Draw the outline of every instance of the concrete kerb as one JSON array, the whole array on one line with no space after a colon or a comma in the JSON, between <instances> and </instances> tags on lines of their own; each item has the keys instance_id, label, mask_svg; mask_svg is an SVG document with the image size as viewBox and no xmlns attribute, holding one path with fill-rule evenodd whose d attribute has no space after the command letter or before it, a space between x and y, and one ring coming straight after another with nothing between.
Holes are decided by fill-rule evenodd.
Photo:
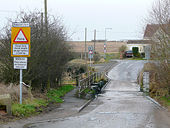
<instances>
[{"instance_id":1,"label":"concrete kerb","mask_svg":"<svg viewBox=\"0 0 170 128\"><path fill-rule=\"evenodd\" d=\"M62 121L67 119L67 117L65 118L55 118L47 120L37 121L38 122L29 123L24 125L23 128L32 128L37 127L34 125L39 124L40 124L44 123L49 122Z\"/></svg>"},{"instance_id":2,"label":"concrete kerb","mask_svg":"<svg viewBox=\"0 0 170 128\"><path fill-rule=\"evenodd\" d=\"M93 98L89 100L78 109L78 114L80 112L91 103L94 99L95 98Z\"/></svg>"},{"instance_id":3,"label":"concrete kerb","mask_svg":"<svg viewBox=\"0 0 170 128\"><path fill-rule=\"evenodd\" d=\"M146 96L147 99L151 101L160 108L164 110L168 111L166 108L161 105L156 101L152 98L148 96Z\"/></svg>"},{"instance_id":4,"label":"concrete kerb","mask_svg":"<svg viewBox=\"0 0 170 128\"><path fill-rule=\"evenodd\" d=\"M89 100L79 108L78 112L80 112L86 107L95 99L97 99L97 97L95 98L93 98ZM102 87L101 92L104 92L104 90L110 82L112 80L108 79L108 82ZM105 75L107 76L106 73Z\"/></svg>"},{"instance_id":5,"label":"concrete kerb","mask_svg":"<svg viewBox=\"0 0 170 128\"><path fill-rule=\"evenodd\" d=\"M89 100L78 109L78 112L80 112L86 107L95 99L97 99L97 97L95 98L93 98ZM111 81L109 78L108 81L103 87L101 90L102 94L104 91L104 90Z\"/></svg>"},{"instance_id":6,"label":"concrete kerb","mask_svg":"<svg viewBox=\"0 0 170 128\"><path fill-rule=\"evenodd\" d=\"M101 92L104 92L104 90L111 81L111 79L109 79L108 74L108 73L113 67L117 65L117 63L114 65L110 66L106 73L105 74L106 78L107 76L108 82L102 87Z\"/></svg>"},{"instance_id":7,"label":"concrete kerb","mask_svg":"<svg viewBox=\"0 0 170 128\"><path fill-rule=\"evenodd\" d=\"M28 128L33 126L30 126L38 123L41 123L48 122L61 120L65 120L67 118L55 118L53 119L46 120L40 121L39 121L32 123L25 124L23 128ZM94 100L98 98L96 97L97 98L93 98L89 100L78 109L78 114L80 112L92 102ZM104 90L106 86L110 83L111 80L109 79L107 75L108 71L111 70L112 67L116 65L113 65L109 67L109 70L107 70L106 74L105 72L105 76L108 78L108 81L102 89L103 90Z\"/></svg>"},{"instance_id":8,"label":"concrete kerb","mask_svg":"<svg viewBox=\"0 0 170 128\"><path fill-rule=\"evenodd\" d=\"M111 79L108 79L108 82L102 87L101 92L103 93L105 88L106 88L111 81Z\"/></svg>"},{"instance_id":9,"label":"concrete kerb","mask_svg":"<svg viewBox=\"0 0 170 128\"><path fill-rule=\"evenodd\" d=\"M108 78L108 82L102 87L101 92L104 92L104 90L111 81L111 79L109 79L108 75L107 75L110 70L116 65L117 65L117 63L113 65L109 67L110 68L106 71L105 76ZM86 107L95 99L97 99L97 97L95 98L93 98L87 101L86 103L82 105L78 111L79 112L80 112Z\"/></svg>"}]
</instances>

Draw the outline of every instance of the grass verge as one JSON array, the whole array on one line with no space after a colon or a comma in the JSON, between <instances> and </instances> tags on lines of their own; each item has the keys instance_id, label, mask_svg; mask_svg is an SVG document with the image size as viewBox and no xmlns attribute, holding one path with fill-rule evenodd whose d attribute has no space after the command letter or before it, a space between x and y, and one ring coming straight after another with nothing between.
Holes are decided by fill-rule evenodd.
<instances>
[{"instance_id":1,"label":"grass verge","mask_svg":"<svg viewBox=\"0 0 170 128\"><path fill-rule=\"evenodd\" d=\"M112 59L119 59L120 57L120 53L106 53L106 57L105 62L108 62Z\"/></svg>"},{"instance_id":2,"label":"grass verge","mask_svg":"<svg viewBox=\"0 0 170 128\"><path fill-rule=\"evenodd\" d=\"M45 101L47 100L41 99L35 99L33 100L27 100L22 104L20 104L16 103L12 104L12 113L14 116L21 117L27 117L34 114L38 114L39 112L37 111L41 111L41 107L45 107L49 104Z\"/></svg>"},{"instance_id":3,"label":"grass verge","mask_svg":"<svg viewBox=\"0 0 170 128\"><path fill-rule=\"evenodd\" d=\"M160 100L161 103L165 106L170 107L170 97L161 97Z\"/></svg>"},{"instance_id":4,"label":"grass verge","mask_svg":"<svg viewBox=\"0 0 170 128\"><path fill-rule=\"evenodd\" d=\"M62 97L68 92L72 90L73 89L75 88L71 85L64 85L66 86L62 86L57 89L52 89L47 92L48 101L51 102L61 103L64 101L60 98Z\"/></svg>"},{"instance_id":5,"label":"grass verge","mask_svg":"<svg viewBox=\"0 0 170 128\"><path fill-rule=\"evenodd\" d=\"M48 104L52 102L53 103L61 103L63 102L62 97L67 93L73 89L75 88L71 85L65 85L63 86L62 86L56 89L52 89L48 91L46 95L47 97L47 99L42 99L26 100L22 103L24 104L13 103L12 106L12 114L17 117L29 117L29 116L37 114L43 111L44 108L47 107Z\"/></svg>"},{"instance_id":6,"label":"grass verge","mask_svg":"<svg viewBox=\"0 0 170 128\"><path fill-rule=\"evenodd\" d=\"M141 58L135 58L131 57L133 58L126 58L129 60L145 60L147 59Z\"/></svg>"}]
</instances>

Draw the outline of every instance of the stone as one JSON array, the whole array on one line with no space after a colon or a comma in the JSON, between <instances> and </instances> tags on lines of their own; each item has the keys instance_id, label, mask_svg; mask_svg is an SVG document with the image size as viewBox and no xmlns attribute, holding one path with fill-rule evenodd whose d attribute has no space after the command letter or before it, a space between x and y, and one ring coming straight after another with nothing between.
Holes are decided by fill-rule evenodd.
<instances>
[{"instance_id":1,"label":"stone","mask_svg":"<svg viewBox=\"0 0 170 128\"><path fill-rule=\"evenodd\" d=\"M11 109L11 99L10 94L3 94L5 95L0 95L0 106L6 106L6 112L9 116L10 115L12 114Z\"/></svg>"}]
</instances>

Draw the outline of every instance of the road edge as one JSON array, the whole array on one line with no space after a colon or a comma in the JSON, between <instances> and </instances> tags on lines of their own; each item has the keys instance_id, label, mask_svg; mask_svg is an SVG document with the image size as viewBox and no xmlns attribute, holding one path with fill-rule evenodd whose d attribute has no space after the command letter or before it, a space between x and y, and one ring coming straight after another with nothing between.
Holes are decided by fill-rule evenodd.
<instances>
[{"instance_id":1,"label":"road edge","mask_svg":"<svg viewBox=\"0 0 170 128\"><path fill-rule=\"evenodd\" d=\"M145 97L156 105L160 108L167 111L169 110L167 109L160 104L155 100L149 96L145 96Z\"/></svg>"},{"instance_id":2,"label":"road edge","mask_svg":"<svg viewBox=\"0 0 170 128\"><path fill-rule=\"evenodd\" d=\"M102 93L103 93L105 88L106 88L111 81L111 79L109 79L108 75L107 75L110 70L118 64L118 63L119 62L115 61L117 63L115 63L108 68L105 74L106 78L107 76L108 82L102 87L101 92ZM78 113L79 113L86 107L95 99L97 99L97 97L93 98L89 100L79 108Z\"/></svg>"}]
</instances>

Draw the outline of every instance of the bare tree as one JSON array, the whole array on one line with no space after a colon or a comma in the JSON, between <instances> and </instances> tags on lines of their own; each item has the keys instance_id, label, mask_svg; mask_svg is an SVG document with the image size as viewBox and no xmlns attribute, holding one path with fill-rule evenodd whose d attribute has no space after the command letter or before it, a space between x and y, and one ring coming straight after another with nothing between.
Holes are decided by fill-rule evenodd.
<instances>
[{"instance_id":1,"label":"bare tree","mask_svg":"<svg viewBox=\"0 0 170 128\"><path fill-rule=\"evenodd\" d=\"M48 36L46 36L46 33L44 29L45 27L43 22L41 18L41 13L39 12L33 12L27 13L21 12L18 16L16 20L18 22L26 22L30 23L31 29L31 56L28 60L28 69L24 71L23 75L24 74L23 78L24 82L28 83L32 83L33 88L34 87L38 87L38 89L41 85L43 88L47 88L47 85L50 85L51 87L55 87L62 77L62 75L65 69L65 66L69 60L72 54L71 53L69 49L69 46L64 42L67 38L66 32L59 18L52 17L48 17ZM0 68L1 81L4 81L8 83L10 82L14 83L19 81L19 75L18 71L13 69L13 59L10 55L10 51L11 35L9 27L6 27L6 32L2 37L1 39L0 50L1 57L0 58L1 70Z\"/></svg>"},{"instance_id":2,"label":"bare tree","mask_svg":"<svg viewBox=\"0 0 170 128\"><path fill-rule=\"evenodd\" d=\"M168 94L166 95L170 95L170 0L159 0L154 3L151 11L149 17L149 21L151 24L155 24L158 25L158 29L151 39L154 42L152 46L152 58L158 62L156 70L157 73L156 78L159 83L159 89L157 90L160 90L160 88L163 88L168 90Z\"/></svg>"},{"instance_id":3,"label":"bare tree","mask_svg":"<svg viewBox=\"0 0 170 128\"><path fill-rule=\"evenodd\" d=\"M123 57L125 50L126 52L127 46L123 45L119 48L120 58L124 58Z\"/></svg>"}]
</instances>

